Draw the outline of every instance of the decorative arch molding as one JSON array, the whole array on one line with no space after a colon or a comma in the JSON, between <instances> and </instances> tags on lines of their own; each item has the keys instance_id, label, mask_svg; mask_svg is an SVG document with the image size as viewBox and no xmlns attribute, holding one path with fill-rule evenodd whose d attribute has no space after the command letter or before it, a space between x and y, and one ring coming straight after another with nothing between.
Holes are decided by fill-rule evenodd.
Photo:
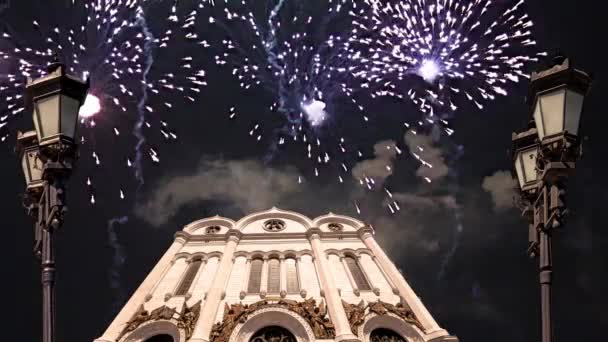
<instances>
[{"instance_id":1,"label":"decorative arch molding","mask_svg":"<svg viewBox=\"0 0 608 342\"><path fill-rule=\"evenodd\" d=\"M249 259L268 259L274 257L281 259L282 258L293 258L298 259L305 255L312 256L310 257L314 258L314 253L310 250L303 250L299 251L291 250L284 251L282 252L277 250L265 251L256 250L254 251L239 251L235 253L235 258L240 257L245 257Z\"/></svg>"},{"instance_id":2,"label":"decorative arch molding","mask_svg":"<svg viewBox=\"0 0 608 342\"><path fill-rule=\"evenodd\" d=\"M369 250L362 248L359 249L339 249L341 250L335 249L326 249L325 252L327 256L332 255L336 255L341 258L343 257L350 256L355 257L357 260L362 254L366 254L373 258L373 255Z\"/></svg>"},{"instance_id":3,"label":"decorative arch molding","mask_svg":"<svg viewBox=\"0 0 608 342\"><path fill-rule=\"evenodd\" d=\"M212 252L206 253L207 259L208 260L212 258L216 258L221 259L223 253L218 251L214 251Z\"/></svg>"},{"instance_id":4,"label":"decorative arch molding","mask_svg":"<svg viewBox=\"0 0 608 342\"><path fill-rule=\"evenodd\" d=\"M304 215L296 212L282 210L274 207L270 209L265 211L254 213L244 217L235 223L235 229L241 231L247 226L253 222L260 220L275 218L282 219L287 219L292 220L299 223L303 225L304 229L308 229L313 226L311 219Z\"/></svg>"},{"instance_id":5,"label":"decorative arch molding","mask_svg":"<svg viewBox=\"0 0 608 342\"><path fill-rule=\"evenodd\" d=\"M240 342L249 342L252 336L258 331L270 325L279 326L288 330L296 337L297 341L308 342L312 342L316 341L313 331L308 323L299 315L287 309L278 307L270 307L258 310L251 314L245 322L237 325L230 336L229 341Z\"/></svg>"},{"instance_id":6,"label":"decorative arch molding","mask_svg":"<svg viewBox=\"0 0 608 342\"><path fill-rule=\"evenodd\" d=\"M296 260L299 256L299 252L298 252L294 250L287 250L281 253L284 258L296 258Z\"/></svg>"},{"instance_id":7,"label":"decorative arch molding","mask_svg":"<svg viewBox=\"0 0 608 342\"><path fill-rule=\"evenodd\" d=\"M186 342L186 334L184 330L179 328L174 322L167 320L158 320L160 321L155 321L143 323L139 327L122 338L117 341L122 342L144 342L148 339L158 335L165 334L171 336L175 342Z\"/></svg>"},{"instance_id":8,"label":"decorative arch molding","mask_svg":"<svg viewBox=\"0 0 608 342\"><path fill-rule=\"evenodd\" d=\"M425 342L424 335L415 325L408 324L406 323L396 315L389 313L382 315L378 315L374 313L367 316L363 324L358 328L357 335L361 337L363 341L368 342L370 341L370 337L372 332L377 329L388 329L393 331L409 342Z\"/></svg>"},{"instance_id":9,"label":"decorative arch molding","mask_svg":"<svg viewBox=\"0 0 608 342\"><path fill-rule=\"evenodd\" d=\"M201 252L190 253L186 252L180 252L176 254L175 255L172 260L172 262L175 262L180 259L185 259L187 263L188 262L192 262L190 261L197 259L195 258L199 258L204 262L208 262L210 259L215 258L221 259L222 255L222 253L218 251L214 251L214 252L205 253Z\"/></svg>"},{"instance_id":10,"label":"decorative arch molding","mask_svg":"<svg viewBox=\"0 0 608 342\"><path fill-rule=\"evenodd\" d=\"M373 258L374 257L375 257L371 251L365 248L360 248L355 251L356 255L360 257L363 254L365 254Z\"/></svg>"},{"instance_id":11,"label":"decorative arch molding","mask_svg":"<svg viewBox=\"0 0 608 342\"><path fill-rule=\"evenodd\" d=\"M245 251L238 251L234 253L234 259L241 257L243 257L248 258L250 255L250 253Z\"/></svg>"},{"instance_id":12,"label":"decorative arch molding","mask_svg":"<svg viewBox=\"0 0 608 342\"><path fill-rule=\"evenodd\" d=\"M326 248L325 253L328 258L331 255L335 255L339 257L343 257L344 256L341 250L335 249L327 249Z\"/></svg>"},{"instance_id":13,"label":"decorative arch molding","mask_svg":"<svg viewBox=\"0 0 608 342\"><path fill-rule=\"evenodd\" d=\"M203 260L201 261L206 262L208 258L208 254L201 252L196 252L191 254L187 260L187 262L191 262L198 259Z\"/></svg>"},{"instance_id":14,"label":"decorative arch molding","mask_svg":"<svg viewBox=\"0 0 608 342\"><path fill-rule=\"evenodd\" d=\"M175 262L180 259L186 259L186 261L190 258L191 254L187 252L180 252L176 254L175 254L172 260L172 262Z\"/></svg>"},{"instance_id":15,"label":"decorative arch molding","mask_svg":"<svg viewBox=\"0 0 608 342\"><path fill-rule=\"evenodd\" d=\"M263 251L257 250L256 251L248 252L244 252L247 254L245 255L249 257L252 259L264 259L268 257L267 253Z\"/></svg>"},{"instance_id":16,"label":"decorative arch molding","mask_svg":"<svg viewBox=\"0 0 608 342\"><path fill-rule=\"evenodd\" d=\"M272 250L265 253L266 257L271 258L284 258L284 253L278 250Z\"/></svg>"},{"instance_id":17,"label":"decorative arch molding","mask_svg":"<svg viewBox=\"0 0 608 342\"><path fill-rule=\"evenodd\" d=\"M341 215L337 215L330 212L330 213L318 217L314 219L312 223L314 227L318 227L324 224L334 222L340 223L352 227L356 230L361 226L365 225L363 222L351 217Z\"/></svg>"},{"instance_id":18,"label":"decorative arch molding","mask_svg":"<svg viewBox=\"0 0 608 342\"><path fill-rule=\"evenodd\" d=\"M219 216L214 216L216 217L207 218L195 221L185 226L183 229L186 233L193 234L197 234L196 232L200 229L208 226L217 225L222 227L226 227L229 230L235 227L236 222L228 218Z\"/></svg>"}]
</instances>

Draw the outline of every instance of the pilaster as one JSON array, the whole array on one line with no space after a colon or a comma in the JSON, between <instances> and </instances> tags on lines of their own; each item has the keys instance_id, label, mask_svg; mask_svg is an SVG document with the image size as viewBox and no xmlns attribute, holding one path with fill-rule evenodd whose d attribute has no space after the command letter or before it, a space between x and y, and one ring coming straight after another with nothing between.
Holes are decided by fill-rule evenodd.
<instances>
[{"instance_id":1,"label":"pilaster","mask_svg":"<svg viewBox=\"0 0 608 342\"><path fill-rule=\"evenodd\" d=\"M331 320L334 324L336 337L335 341L359 341L359 339L353 334L341 300L340 295L336 287L332 274L330 270L325 252L323 248L320 236L321 232L320 228L310 228L307 233L314 255L314 261L319 277L320 283L325 299Z\"/></svg>"},{"instance_id":2,"label":"pilaster","mask_svg":"<svg viewBox=\"0 0 608 342\"><path fill-rule=\"evenodd\" d=\"M210 339L210 334L219 308L224 294L226 284L232 270L234 254L242 234L239 230L230 230L226 235L226 244L221 259L201 311L200 317L197 322L192 336L189 342L208 342Z\"/></svg>"},{"instance_id":3,"label":"pilaster","mask_svg":"<svg viewBox=\"0 0 608 342\"><path fill-rule=\"evenodd\" d=\"M375 256L380 267L390 280L396 287L402 300L409 306L425 329L425 334L430 334L437 333L447 335L447 332L439 327L437 323L423 304L419 297L415 293L393 263L374 239L373 234L373 229L368 226L363 226L358 231L361 238L365 245Z\"/></svg>"},{"instance_id":4,"label":"pilaster","mask_svg":"<svg viewBox=\"0 0 608 342\"><path fill-rule=\"evenodd\" d=\"M115 341L124 329L126 324L138 310L141 305L145 302L148 295L157 284L168 267L170 267L172 259L179 251L187 241L187 234L177 234L173 243L142 283L123 307L116 317L102 336L95 340L95 342L104 342Z\"/></svg>"}]
</instances>

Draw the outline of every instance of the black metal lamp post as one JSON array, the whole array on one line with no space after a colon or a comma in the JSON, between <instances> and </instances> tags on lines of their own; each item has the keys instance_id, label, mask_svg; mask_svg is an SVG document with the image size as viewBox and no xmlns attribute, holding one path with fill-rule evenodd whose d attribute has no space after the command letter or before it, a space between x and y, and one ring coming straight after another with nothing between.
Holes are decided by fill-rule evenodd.
<instances>
[{"instance_id":1,"label":"black metal lamp post","mask_svg":"<svg viewBox=\"0 0 608 342\"><path fill-rule=\"evenodd\" d=\"M41 258L43 297L43 342L54 342L54 285L55 267L52 234L62 226L64 213L67 209L65 205L65 183L71 173L72 167L77 155L77 147L76 132L79 110L87 94L89 83L66 74L64 65L56 61L49 66L47 76L34 80L29 79L26 88L28 102L32 105L35 130L18 134L18 148L26 183L26 192L24 204L29 214L35 218L35 238L34 253Z\"/></svg>"},{"instance_id":2,"label":"black metal lamp post","mask_svg":"<svg viewBox=\"0 0 608 342\"><path fill-rule=\"evenodd\" d=\"M531 127L523 133L512 133L514 170L520 186L523 216L527 218L529 223L529 238L528 253L532 258L539 257L539 265L541 290L542 342L552 342L551 297L552 267L551 239L554 231L564 225L567 212L565 203L566 183L569 176L573 174L576 162L582 155L582 147L578 134L580 119L584 100L591 83L591 76L572 67L569 60L563 57L556 57L551 68L538 72L533 72L531 76L530 92L528 97L532 106L532 116Z\"/></svg>"}]
</instances>

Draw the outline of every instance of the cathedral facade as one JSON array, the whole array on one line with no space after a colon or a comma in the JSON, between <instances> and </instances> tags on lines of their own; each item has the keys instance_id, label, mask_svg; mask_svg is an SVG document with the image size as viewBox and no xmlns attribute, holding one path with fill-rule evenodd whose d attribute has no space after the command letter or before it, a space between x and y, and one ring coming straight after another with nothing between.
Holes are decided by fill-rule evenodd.
<instances>
[{"instance_id":1,"label":"cathedral facade","mask_svg":"<svg viewBox=\"0 0 608 342\"><path fill-rule=\"evenodd\" d=\"M251 214L237 221L217 216L193 222L175 234L175 240L97 342L309 342L319 341L401 342L458 342L456 338L440 327L393 263L374 239L374 229L351 217L329 214L312 219L298 213L273 208L267 211Z\"/></svg>"}]
</instances>

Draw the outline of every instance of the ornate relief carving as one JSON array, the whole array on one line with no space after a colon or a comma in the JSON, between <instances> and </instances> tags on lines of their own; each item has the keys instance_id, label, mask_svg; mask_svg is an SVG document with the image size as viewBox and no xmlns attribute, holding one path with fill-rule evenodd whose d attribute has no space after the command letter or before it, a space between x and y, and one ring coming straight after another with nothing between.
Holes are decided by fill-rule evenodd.
<instances>
[{"instance_id":1,"label":"ornate relief carving","mask_svg":"<svg viewBox=\"0 0 608 342\"><path fill-rule=\"evenodd\" d=\"M321 339L331 339L335 337L334 326L327 317L327 310L324 303L317 305L315 299L308 299L302 302L298 302L293 300L281 299L275 302L264 300L248 305L241 304L225 305L223 318L221 322L214 324L211 334L211 342L229 342L231 333L238 324L246 321L249 315L259 310L267 308L283 308L293 312L301 316L310 326L316 338Z\"/></svg>"},{"instance_id":2,"label":"ornate relief carving","mask_svg":"<svg viewBox=\"0 0 608 342\"><path fill-rule=\"evenodd\" d=\"M413 312L399 303L395 305L383 302L379 300L378 302L372 302L365 306L362 300L358 305L346 303L346 302L342 301L352 332L358 335L358 328L365 321L365 317L371 314L375 314L380 316L388 314L392 314L400 318L404 321L417 327L422 331L425 330Z\"/></svg>"},{"instance_id":3,"label":"ornate relief carving","mask_svg":"<svg viewBox=\"0 0 608 342\"><path fill-rule=\"evenodd\" d=\"M216 234L220 232L221 231L221 227L216 225L212 225L205 228L205 233L208 234Z\"/></svg>"},{"instance_id":4,"label":"ornate relief carving","mask_svg":"<svg viewBox=\"0 0 608 342\"><path fill-rule=\"evenodd\" d=\"M186 336L186 340L190 339L194 330L197 321L200 313L201 307L201 301L199 301L191 307L185 307L184 312L179 316L177 324L179 328L184 330Z\"/></svg>"},{"instance_id":5,"label":"ornate relief carving","mask_svg":"<svg viewBox=\"0 0 608 342\"><path fill-rule=\"evenodd\" d=\"M357 305L348 303L343 300L342 299L342 303L344 307L346 315L348 319L351 330L353 333L357 334L359 326L364 323L364 321L366 314L366 307L362 299Z\"/></svg>"},{"instance_id":6,"label":"ornate relief carving","mask_svg":"<svg viewBox=\"0 0 608 342\"><path fill-rule=\"evenodd\" d=\"M195 324L199 316L201 307L201 300L191 307L185 306L183 312L178 313L176 309L163 306L157 308L149 312L141 305L138 310L128 322L123 330L116 340L118 341L126 334L135 330L144 323L152 321L176 319L178 328L183 329L185 332L187 339L189 339L194 329ZM173 317L177 314L177 318Z\"/></svg>"},{"instance_id":7,"label":"ornate relief carving","mask_svg":"<svg viewBox=\"0 0 608 342\"><path fill-rule=\"evenodd\" d=\"M339 232L343 231L343 225L339 223L333 222L328 224L328 229L333 232Z\"/></svg>"},{"instance_id":8,"label":"ornate relief carving","mask_svg":"<svg viewBox=\"0 0 608 342\"><path fill-rule=\"evenodd\" d=\"M263 227L266 231L273 232L278 232L284 230L286 225L284 221L279 219L269 219L263 223Z\"/></svg>"}]
</instances>

